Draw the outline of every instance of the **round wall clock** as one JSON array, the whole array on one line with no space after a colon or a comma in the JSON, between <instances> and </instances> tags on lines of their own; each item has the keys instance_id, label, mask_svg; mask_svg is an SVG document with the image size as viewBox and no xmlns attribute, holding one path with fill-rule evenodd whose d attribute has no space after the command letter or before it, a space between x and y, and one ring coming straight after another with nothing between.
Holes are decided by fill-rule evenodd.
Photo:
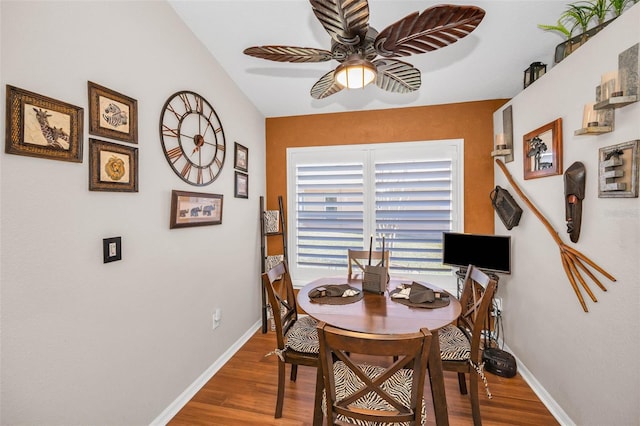
<instances>
[{"instance_id":1,"label":"round wall clock","mask_svg":"<svg viewBox=\"0 0 640 426\"><path fill-rule=\"evenodd\" d=\"M216 179L221 171L225 160L226 144L223 128L218 116L208 101L198 94L191 91L179 91L169 97L162 109L160 120L160 137L165 156L175 173L184 181L192 185L199 186L208 185Z\"/></svg>"}]
</instances>

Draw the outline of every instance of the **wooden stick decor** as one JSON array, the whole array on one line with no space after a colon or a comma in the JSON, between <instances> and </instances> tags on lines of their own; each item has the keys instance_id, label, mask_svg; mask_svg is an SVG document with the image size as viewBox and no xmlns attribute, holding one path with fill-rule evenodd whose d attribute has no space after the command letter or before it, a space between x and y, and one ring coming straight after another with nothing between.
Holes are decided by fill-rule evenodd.
<instances>
[{"instance_id":1,"label":"wooden stick decor","mask_svg":"<svg viewBox=\"0 0 640 426\"><path fill-rule=\"evenodd\" d=\"M608 291L605 287L587 267L587 265L591 267L614 283L615 278L579 251L563 243L559 236L550 223L527 197L518 186L504 164L500 159L496 159L496 162L514 189L525 203L541 221L559 247L562 264L566 274L577 297L584 311L588 313L588 309L578 285L578 282L589 296L593 302L598 302L581 273L583 271L598 287L604 291Z\"/></svg>"}]
</instances>

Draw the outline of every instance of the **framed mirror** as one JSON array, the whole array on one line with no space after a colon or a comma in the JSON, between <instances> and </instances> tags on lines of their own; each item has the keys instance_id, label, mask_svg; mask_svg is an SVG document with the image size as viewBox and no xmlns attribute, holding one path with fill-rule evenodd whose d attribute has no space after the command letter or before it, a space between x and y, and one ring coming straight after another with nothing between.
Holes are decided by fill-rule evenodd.
<instances>
[{"instance_id":1,"label":"framed mirror","mask_svg":"<svg viewBox=\"0 0 640 426\"><path fill-rule=\"evenodd\" d=\"M558 119L528 133L523 136L523 158L524 180L562 174L562 118Z\"/></svg>"}]
</instances>

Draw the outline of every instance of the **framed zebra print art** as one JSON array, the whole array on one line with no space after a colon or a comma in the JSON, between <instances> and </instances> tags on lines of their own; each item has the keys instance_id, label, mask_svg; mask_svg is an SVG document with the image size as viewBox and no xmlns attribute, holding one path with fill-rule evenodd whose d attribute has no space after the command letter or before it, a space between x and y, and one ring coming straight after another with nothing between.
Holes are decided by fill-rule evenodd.
<instances>
[{"instance_id":1,"label":"framed zebra print art","mask_svg":"<svg viewBox=\"0 0 640 426\"><path fill-rule=\"evenodd\" d=\"M89 114L89 133L93 135L100 136L130 143L138 143L138 130L137 121L138 117L137 106L137 100L89 81L88 86Z\"/></svg>"},{"instance_id":2,"label":"framed zebra print art","mask_svg":"<svg viewBox=\"0 0 640 426\"><path fill-rule=\"evenodd\" d=\"M5 153L82 163L83 133L83 109L79 107L48 97L9 85L6 85L6 130Z\"/></svg>"}]
</instances>

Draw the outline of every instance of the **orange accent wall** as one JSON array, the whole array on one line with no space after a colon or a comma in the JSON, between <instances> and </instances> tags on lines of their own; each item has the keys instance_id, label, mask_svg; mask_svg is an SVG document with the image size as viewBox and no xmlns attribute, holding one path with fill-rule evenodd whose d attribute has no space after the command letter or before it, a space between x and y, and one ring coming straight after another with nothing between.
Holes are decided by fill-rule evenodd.
<instances>
[{"instance_id":1,"label":"orange accent wall","mask_svg":"<svg viewBox=\"0 0 640 426\"><path fill-rule=\"evenodd\" d=\"M277 209L277 196L282 195L286 210L286 149L290 147L300 147L437 140L464 138L464 172L465 176L464 195L464 226L466 232L489 234L494 233L494 217L489 195L494 186L493 171L493 160L490 154L493 148L493 113L509 100L502 99L431 106L285 117L266 118L266 208ZM269 253L282 252L274 240L269 247Z\"/></svg>"}]
</instances>

